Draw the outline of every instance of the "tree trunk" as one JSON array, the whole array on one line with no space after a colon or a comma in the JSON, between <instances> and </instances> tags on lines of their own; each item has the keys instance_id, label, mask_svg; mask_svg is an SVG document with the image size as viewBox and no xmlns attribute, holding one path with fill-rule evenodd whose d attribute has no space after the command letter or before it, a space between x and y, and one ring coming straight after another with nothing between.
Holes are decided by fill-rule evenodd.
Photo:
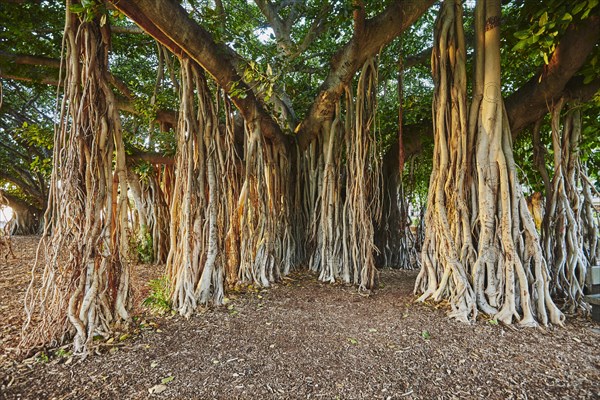
<instances>
[{"instance_id":1,"label":"tree trunk","mask_svg":"<svg viewBox=\"0 0 600 400\"><path fill-rule=\"evenodd\" d=\"M551 323L562 324L564 317L550 298L549 275L536 230L517 179L510 132L500 90L500 0L478 1L475 14L476 54L474 93L468 118L466 95L465 50L461 4L453 0L446 0L443 5L436 25L434 53L432 58L435 87L433 110L435 139L434 164L427 207L425 241L422 255L423 265L414 290L422 293L419 301L448 299L452 307L452 316L464 321L474 320L479 310L507 324L515 319L525 326Z\"/></svg>"},{"instance_id":2,"label":"tree trunk","mask_svg":"<svg viewBox=\"0 0 600 400\"><path fill-rule=\"evenodd\" d=\"M116 102L107 79L107 45L109 41L107 27L101 28L98 19L84 23L71 13L68 1L65 28L66 56L65 95L62 102L62 113L54 144L54 163L47 215L51 219L46 222L44 235L40 244L35 267L43 270L40 281L34 276L26 295L27 320L24 329L24 345L31 346L40 343L58 343L73 336L74 353L87 354L94 335L108 336L115 323L128 321L131 296L129 285L129 266L126 260L128 239L126 234L127 218L127 186L124 148ZM41 321L34 326L29 325L33 318ZM113 173L116 187L113 193ZM116 154L113 171L113 153Z\"/></svg>"},{"instance_id":3,"label":"tree trunk","mask_svg":"<svg viewBox=\"0 0 600 400\"><path fill-rule=\"evenodd\" d=\"M581 168L579 156L579 143L581 132L581 118L579 109L576 105L565 113L562 128L560 121L565 100L561 99L553 108L551 121L552 129L552 140L554 172L551 183L550 190L547 194L542 240L544 252L552 274L551 292L564 301L564 309L572 314L578 310L588 311L588 306L583 300L585 279L590 260L586 256L584 250L584 232L582 214L582 199L578 188L581 182Z\"/></svg>"},{"instance_id":4,"label":"tree trunk","mask_svg":"<svg viewBox=\"0 0 600 400\"><path fill-rule=\"evenodd\" d=\"M374 121L376 109L377 72L373 58L364 64L358 83L356 97L348 87L343 109L341 101L337 106L334 121L324 126L323 143L313 143L304 161L304 179L308 180L304 186L311 193L304 199L313 205L305 206L310 222L311 253L309 265L312 270L319 272L319 279L328 282L342 281L356 284L363 290L376 288L378 279L374 256L375 251L373 222L378 222L381 216L380 191L381 172L374 131ZM345 149L345 163L342 154Z\"/></svg>"},{"instance_id":5,"label":"tree trunk","mask_svg":"<svg viewBox=\"0 0 600 400\"><path fill-rule=\"evenodd\" d=\"M174 193L171 205L171 249L167 261L167 272L173 286L172 299L173 306L180 314L189 317L199 304L223 304L224 280L231 285L241 281L267 286L289 272L298 261L298 230L293 227L293 212L298 189L291 162L283 147L264 140L260 133L261 125L254 120L245 122L245 137L243 162L236 149L233 113L228 99L222 103L210 94L208 85L198 66L191 59L181 58L181 105L178 128L178 147ZM217 116L220 111L225 117L224 131L220 131Z\"/></svg>"}]
</instances>

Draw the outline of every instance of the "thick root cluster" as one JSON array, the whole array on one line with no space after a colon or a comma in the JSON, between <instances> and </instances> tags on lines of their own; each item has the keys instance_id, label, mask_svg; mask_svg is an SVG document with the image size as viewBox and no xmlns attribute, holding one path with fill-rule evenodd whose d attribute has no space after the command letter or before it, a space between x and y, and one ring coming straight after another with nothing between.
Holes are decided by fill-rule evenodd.
<instances>
[{"instance_id":1,"label":"thick root cluster","mask_svg":"<svg viewBox=\"0 0 600 400\"><path fill-rule=\"evenodd\" d=\"M128 311L131 305L131 295L129 287L128 240L126 231L127 217L127 182L124 149L116 101L107 81L107 32L101 29L97 21L81 22L67 9L65 36L67 53L66 58L65 94L62 104L62 112L54 143L54 162L44 236L40 244L34 270L41 269L41 280L37 280L35 271L25 300L27 314L22 345L28 348L40 343L59 343L72 337L75 353L86 354L94 335L108 335L115 323L129 321Z\"/></svg>"},{"instance_id":2,"label":"thick root cluster","mask_svg":"<svg viewBox=\"0 0 600 400\"><path fill-rule=\"evenodd\" d=\"M436 24L436 37L432 61L435 85L434 104L434 166L431 178L425 225L426 231L422 255L422 269L417 279L415 291L421 294L419 301L448 299L452 307L451 316L464 321L473 321L479 311L510 325L515 320L526 326L551 323L561 324L564 318L551 299L549 289L549 274L542 252L538 235L517 179L510 133L500 91L499 27L495 25L499 18L499 2L478 2L476 12L477 52L473 101L467 118L465 51L461 3L445 0Z\"/></svg>"},{"instance_id":3,"label":"thick root cluster","mask_svg":"<svg viewBox=\"0 0 600 400\"><path fill-rule=\"evenodd\" d=\"M242 282L250 282L265 286L278 280L298 262L297 230L293 226L291 212L297 191L295 179L289 179L292 175L291 163L284 152L263 142L259 124L250 121L245 123L243 155L238 154L232 110L227 99L221 103L217 96L211 95L209 87L199 67L190 59L181 59L181 102L177 132L178 142L175 183L171 205L171 249L167 261L167 272L172 284L172 305L181 315L189 316L201 304L223 304L225 282L232 285ZM225 124L219 125L219 115L224 115Z\"/></svg>"},{"instance_id":4,"label":"thick root cluster","mask_svg":"<svg viewBox=\"0 0 600 400\"><path fill-rule=\"evenodd\" d=\"M376 107L375 97L376 93L377 73L374 60L369 60L364 66L358 82L356 97L348 88L343 110L342 103L338 104L333 122L324 126L323 142L315 142L304 159L303 178L306 183L304 187L309 188L303 200L310 229L309 236L309 246L312 250L309 262L310 269L319 272L319 279L328 282L340 281L357 284L362 290L376 288L378 278L373 255L377 250L374 244L374 222L380 219L380 190L381 168L373 129Z\"/></svg>"},{"instance_id":5,"label":"thick root cluster","mask_svg":"<svg viewBox=\"0 0 600 400\"><path fill-rule=\"evenodd\" d=\"M587 257L584 250L588 249L588 254L593 253L594 242L584 245L585 225L594 230L594 219L582 218L587 215L584 206L585 196L585 183L581 182L582 176L579 154L579 139L581 132L581 119L578 106L565 113L561 130L560 120L564 104L562 99L555 106L552 113L552 143L554 155L554 171L550 187L550 191L547 195L546 209L542 232L544 253L550 267L552 277L551 292L564 301L564 309L571 313L581 310L587 313L588 307L583 298L583 287L591 259ZM583 199L580 193L578 187L580 182L584 190Z\"/></svg>"}]
</instances>

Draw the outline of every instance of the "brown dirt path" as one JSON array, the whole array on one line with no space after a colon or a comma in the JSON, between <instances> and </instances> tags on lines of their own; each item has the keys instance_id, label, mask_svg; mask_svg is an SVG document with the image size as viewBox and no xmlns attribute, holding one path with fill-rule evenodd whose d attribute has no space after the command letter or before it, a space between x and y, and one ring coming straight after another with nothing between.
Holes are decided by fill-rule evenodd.
<instances>
[{"instance_id":1,"label":"brown dirt path","mask_svg":"<svg viewBox=\"0 0 600 400\"><path fill-rule=\"evenodd\" d=\"M0 281L2 365L0 372L0 398L121 399L165 398L272 399L310 398L339 399L526 398L600 398L600 326L582 319L569 319L565 329L515 329L482 321L469 325L448 320L443 308L413 303L412 288L415 272L382 271L383 288L371 297L360 296L353 287L322 284L310 273L297 273L267 291L249 290L232 295L228 306L199 312L187 321L177 316L167 318L141 315L132 337L99 347L100 354L83 361L50 353L50 361L30 360L22 364L11 361L13 353L4 349L14 338L16 316L10 315L27 283L24 265L32 262L24 255L32 238L16 238L20 261L3 267ZM138 283L161 274L159 269L140 266ZM150 394L149 389L163 384L164 392Z\"/></svg>"}]
</instances>

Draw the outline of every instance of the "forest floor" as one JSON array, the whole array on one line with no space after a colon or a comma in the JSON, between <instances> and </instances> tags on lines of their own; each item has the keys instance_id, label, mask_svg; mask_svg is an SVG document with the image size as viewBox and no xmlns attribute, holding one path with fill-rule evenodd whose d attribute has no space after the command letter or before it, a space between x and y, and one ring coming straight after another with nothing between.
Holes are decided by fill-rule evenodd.
<instances>
[{"instance_id":1,"label":"forest floor","mask_svg":"<svg viewBox=\"0 0 600 400\"><path fill-rule=\"evenodd\" d=\"M444 308L428 304L415 304L412 290L416 272L384 270L381 274L382 288L369 297L361 295L352 286L322 284L309 272L297 272L265 291L249 288L229 295L230 301L227 306L199 311L188 320L177 316L158 317L138 306L134 325L128 335L117 334L115 339L96 343L96 354L84 360L72 357L66 351L54 350L18 362L16 348L23 318L21 301L28 282L38 239L34 237L15 237L14 241L17 258L0 265L0 399L108 399L171 398L265 399L269 398L382 399L484 398L488 399L527 398L600 398L600 326L582 318L569 318L564 329L522 329L493 324L483 318L471 325L448 320ZM135 276L138 303L148 294L147 280L160 276L162 268L154 266L137 266Z\"/></svg>"}]
</instances>

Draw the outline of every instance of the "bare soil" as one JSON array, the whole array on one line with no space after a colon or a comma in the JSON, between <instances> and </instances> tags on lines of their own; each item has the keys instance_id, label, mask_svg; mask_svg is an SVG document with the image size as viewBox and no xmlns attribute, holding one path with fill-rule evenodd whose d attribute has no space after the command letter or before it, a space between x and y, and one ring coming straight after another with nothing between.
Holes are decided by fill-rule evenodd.
<instances>
[{"instance_id":1,"label":"bare soil","mask_svg":"<svg viewBox=\"0 0 600 400\"><path fill-rule=\"evenodd\" d=\"M309 272L297 272L267 290L248 288L230 293L228 306L202 310L188 320L175 316L157 316L142 308L136 309L137 317L128 335L118 334L109 342L97 343L96 354L82 361L61 350L48 350L46 354L19 361L15 350L22 322L21 300L28 283L37 240L34 236L13 238L18 258L0 266L0 398L113 399L172 398L261 399L265 398L386 399L478 398L494 399L517 398L600 398L600 326L582 318L569 318L565 328L547 329L523 329L492 324L483 317L471 326L446 318L445 305L415 304L412 289L416 272L384 270L381 274L382 288L370 296L359 295L354 287L319 283ZM160 276L162 267L138 265L135 280L139 301L148 294L147 280Z\"/></svg>"}]
</instances>

